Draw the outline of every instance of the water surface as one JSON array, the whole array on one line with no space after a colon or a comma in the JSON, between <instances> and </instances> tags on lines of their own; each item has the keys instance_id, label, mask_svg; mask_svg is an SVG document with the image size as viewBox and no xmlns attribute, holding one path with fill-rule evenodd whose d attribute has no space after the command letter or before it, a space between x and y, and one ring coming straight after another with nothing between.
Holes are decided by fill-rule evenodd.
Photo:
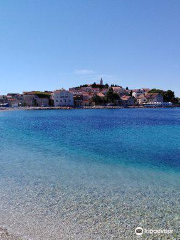
<instances>
[{"instance_id":1,"label":"water surface","mask_svg":"<svg viewBox=\"0 0 180 240\"><path fill-rule=\"evenodd\" d=\"M172 229L174 232L169 239L178 238L180 230L180 122L180 109L90 109L86 110L67 110L25 111L0 112L0 226L23 239L45 240L66 239L80 239L84 240L95 239L137 239L134 230L138 226L148 229ZM153 236L146 234L143 239L153 239ZM159 235L165 239L166 235Z\"/></svg>"}]
</instances>

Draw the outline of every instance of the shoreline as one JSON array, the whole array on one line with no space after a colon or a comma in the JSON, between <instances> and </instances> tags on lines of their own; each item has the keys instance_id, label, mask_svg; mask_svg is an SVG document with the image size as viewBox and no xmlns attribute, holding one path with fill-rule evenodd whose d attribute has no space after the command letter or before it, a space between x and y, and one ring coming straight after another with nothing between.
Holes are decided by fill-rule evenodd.
<instances>
[{"instance_id":1,"label":"shoreline","mask_svg":"<svg viewBox=\"0 0 180 240\"><path fill-rule=\"evenodd\" d=\"M42 110L73 110L93 109L148 109L170 108L176 108L180 107L180 105L177 105L173 106L154 106L150 107L140 106L92 106L74 107L29 107L11 108L12 107L4 108L0 108L0 112L14 111L23 110Z\"/></svg>"}]
</instances>

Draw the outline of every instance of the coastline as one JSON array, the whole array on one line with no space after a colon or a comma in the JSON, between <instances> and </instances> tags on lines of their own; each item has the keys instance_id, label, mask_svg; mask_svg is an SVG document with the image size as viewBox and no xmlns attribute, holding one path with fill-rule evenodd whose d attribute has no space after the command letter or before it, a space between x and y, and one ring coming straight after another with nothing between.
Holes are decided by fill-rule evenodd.
<instances>
[{"instance_id":1,"label":"coastline","mask_svg":"<svg viewBox=\"0 0 180 240\"><path fill-rule=\"evenodd\" d=\"M0 108L0 112L13 111L24 110L28 111L26 110L72 110L79 109L77 110L88 109L149 109L149 108L151 109L156 108L154 109L165 108L176 108L180 107L180 105L175 105L173 106L154 106L150 107L140 106L92 106L74 107L27 107L13 108L7 107L9 108Z\"/></svg>"}]
</instances>

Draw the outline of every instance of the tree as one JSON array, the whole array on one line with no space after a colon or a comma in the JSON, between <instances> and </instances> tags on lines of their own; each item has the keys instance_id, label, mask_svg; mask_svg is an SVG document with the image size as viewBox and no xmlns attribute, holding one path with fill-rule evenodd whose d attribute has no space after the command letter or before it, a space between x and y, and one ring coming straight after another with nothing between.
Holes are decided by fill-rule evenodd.
<instances>
[{"instance_id":1,"label":"tree","mask_svg":"<svg viewBox=\"0 0 180 240\"><path fill-rule=\"evenodd\" d=\"M100 86L96 86L98 85L94 82L91 86L92 88L96 88Z\"/></svg>"},{"instance_id":2,"label":"tree","mask_svg":"<svg viewBox=\"0 0 180 240\"><path fill-rule=\"evenodd\" d=\"M104 88L109 88L109 85L106 83L104 86Z\"/></svg>"},{"instance_id":3,"label":"tree","mask_svg":"<svg viewBox=\"0 0 180 240\"><path fill-rule=\"evenodd\" d=\"M81 87L88 87L88 85L86 84L82 85L78 86L80 87L76 87L74 88L79 89Z\"/></svg>"},{"instance_id":4,"label":"tree","mask_svg":"<svg viewBox=\"0 0 180 240\"><path fill-rule=\"evenodd\" d=\"M108 103L117 103L118 100L120 100L120 96L116 93L114 93L112 88L112 86L106 94L105 101Z\"/></svg>"},{"instance_id":5,"label":"tree","mask_svg":"<svg viewBox=\"0 0 180 240\"><path fill-rule=\"evenodd\" d=\"M104 98L101 97L97 95L96 95L91 98L91 102L94 102L96 104L94 105L99 105L104 104Z\"/></svg>"},{"instance_id":6,"label":"tree","mask_svg":"<svg viewBox=\"0 0 180 240\"><path fill-rule=\"evenodd\" d=\"M172 90L168 90L166 91L159 89L154 89L156 88L152 89L148 92L151 93L160 93L162 95L165 102L170 102L177 103L178 101L178 100L175 96L174 92Z\"/></svg>"},{"instance_id":7,"label":"tree","mask_svg":"<svg viewBox=\"0 0 180 240\"><path fill-rule=\"evenodd\" d=\"M164 93L163 97L166 99L168 100L166 101L172 101L175 97L175 95L173 91L169 90L165 92Z\"/></svg>"}]
</instances>

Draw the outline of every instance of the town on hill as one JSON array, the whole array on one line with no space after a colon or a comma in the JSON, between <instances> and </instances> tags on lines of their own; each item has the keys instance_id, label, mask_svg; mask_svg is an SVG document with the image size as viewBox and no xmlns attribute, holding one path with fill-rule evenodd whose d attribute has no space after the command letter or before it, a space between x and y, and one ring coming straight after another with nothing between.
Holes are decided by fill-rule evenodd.
<instances>
[{"instance_id":1,"label":"town on hill","mask_svg":"<svg viewBox=\"0 0 180 240\"><path fill-rule=\"evenodd\" d=\"M98 106L117 106L128 107L132 106L151 107L163 107L178 106L180 103L180 99L175 96L174 92L170 90L166 91L158 89L140 88L142 89L129 89L128 87L124 88L122 86L105 84L103 83L103 79L101 78L99 83L81 85L77 87L69 88L69 90L61 89L53 91L45 91L43 92L39 91L23 92L22 94L16 93L9 93L6 95L0 95L0 107L9 107L13 108L24 107L74 107L81 108L79 107Z\"/></svg>"}]
</instances>

